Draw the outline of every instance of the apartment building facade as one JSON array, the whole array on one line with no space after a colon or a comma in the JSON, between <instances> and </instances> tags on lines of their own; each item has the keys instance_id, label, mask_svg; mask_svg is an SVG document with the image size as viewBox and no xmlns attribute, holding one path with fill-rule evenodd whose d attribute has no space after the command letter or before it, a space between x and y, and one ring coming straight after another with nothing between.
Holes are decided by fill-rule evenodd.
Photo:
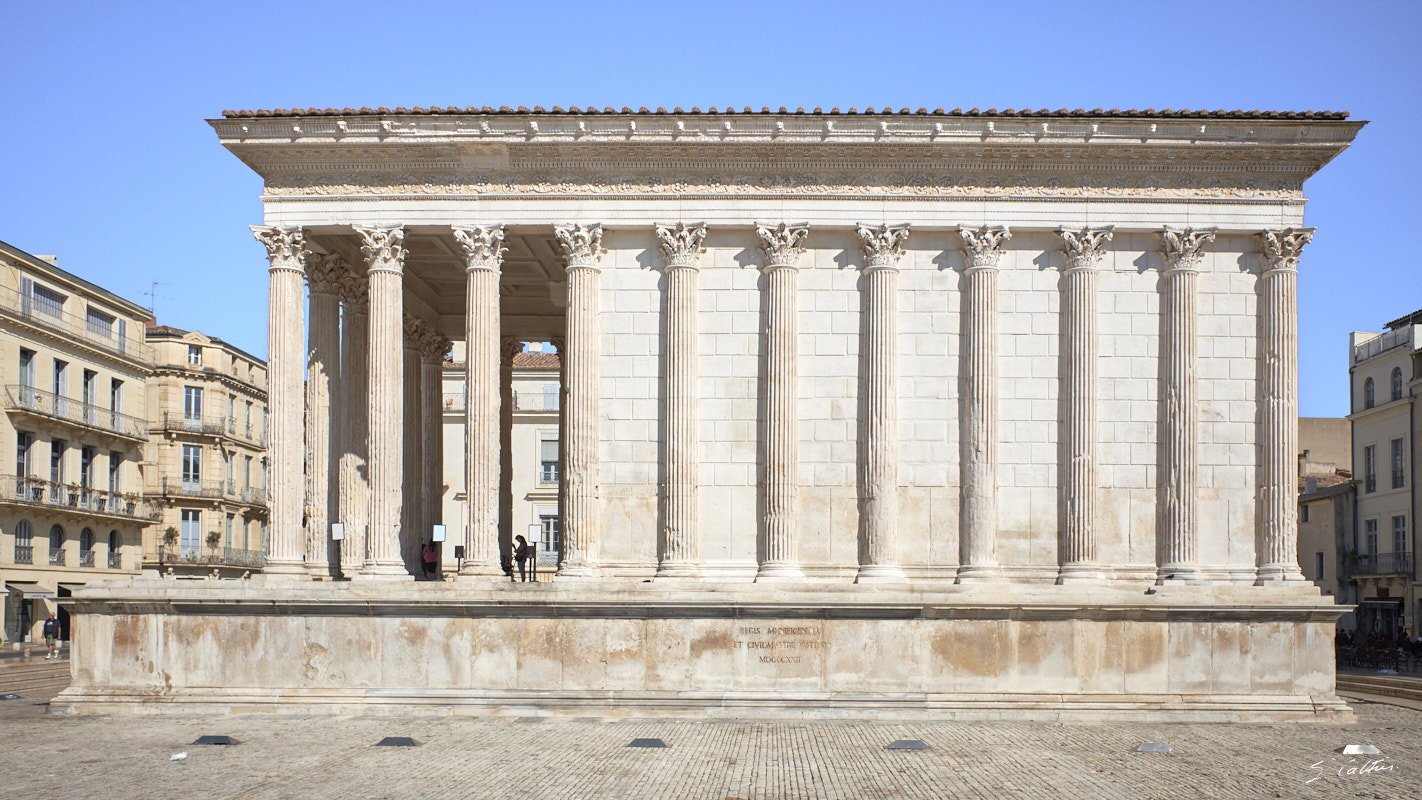
<instances>
[{"instance_id":1,"label":"apartment building facade","mask_svg":"<svg viewBox=\"0 0 1422 800\"><path fill-rule=\"evenodd\" d=\"M142 561L141 531L156 517L156 506L144 491L144 448L148 435L146 384L153 372L153 356L141 333L150 315L146 309L62 269L53 256L36 256L0 241L0 375L4 412L0 417L0 445L15 457L0 469L0 610L5 644L38 640L45 617L56 612L67 637L67 614L56 602L77 587L105 579L138 575Z\"/></svg>"},{"instance_id":2,"label":"apartment building facade","mask_svg":"<svg viewBox=\"0 0 1422 800\"><path fill-rule=\"evenodd\" d=\"M1365 632L1377 631L1390 638L1399 626L1415 635L1422 610L1418 596L1415 522L1418 514L1414 466L1420 461L1415 436L1419 423L1417 398L1422 357L1422 310L1388 323L1384 332L1355 332L1350 335L1350 380L1354 478L1358 481L1356 539L1349 554L1357 587L1359 628Z\"/></svg>"},{"instance_id":3,"label":"apartment building facade","mask_svg":"<svg viewBox=\"0 0 1422 800\"><path fill-rule=\"evenodd\" d=\"M151 528L144 542L144 564L165 573L238 577L262 569L267 520L266 473L267 370L264 361L216 337L168 326L149 327L145 336L155 355L155 374L148 384L151 470L147 490L162 501L160 521Z\"/></svg>"}]
</instances>

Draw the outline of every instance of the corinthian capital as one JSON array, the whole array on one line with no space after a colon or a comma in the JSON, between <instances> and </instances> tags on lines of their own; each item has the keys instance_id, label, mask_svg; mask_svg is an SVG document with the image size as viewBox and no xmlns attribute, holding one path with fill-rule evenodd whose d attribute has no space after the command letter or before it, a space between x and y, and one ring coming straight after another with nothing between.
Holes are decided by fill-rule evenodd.
<instances>
[{"instance_id":1,"label":"corinthian capital","mask_svg":"<svg viewBox=\"0 0 1422 800\"><path fill-rule=\"evenodd\" d=\"M1007 226L986 226L976 229L961 225L958 230L964 244L964 252L970 269L987 268L996 268L1003 253L1002 245L1012 237Z\"/></svg>"},{"instance_id":2,"label":"corinthian capital","mask_svg":"<svg viewBox=\"0 0 1422 800\"><path fill-rule=\"evenodd\" d=\"M862 242L868 268L895 267L903 254L903 244L909 236L909 230L907 225L891 227L886 224L876 228L861 224L857 228L858 235Z\"/></svg>"},{"instance_id":3,"label":"corinthian capital","mask_svg":"<svg viewBox=\"0 0 1422 800\"><path fill-rule=\"evenodd\" d=\"M1261 231L1262 248L1267 271L1282 269L1297 271L1299 257L1304 246L1310 242L1315 228L1296 229L1288 228L1280 231Z\"/></svg>"},{"instance_id":4,"label":"corinthian capital","mask_svg":"<svg viewBox=\"0 0 1422 800\"><path fill-rule=\"evenodd\" d=\"M801 245L808 235L808 226L792 226L781 222L778 226L757 225L757 233L762 242L762 248L767 261L767 266L797 266L804 250Z\"/></svg>"},{"instance_id":5,"label":"corinthian capital","mask_svg":"<svg viewBox=\"0 0 1422 800\"><path fill-rule=\"evenodd\" d=\"M435 364L442 364L445 357L452 345L451 340L432 330L426 330L425 334L420 341L421 354L423 361Z\"/></svg>"},{"instance_id":6,"label":"corinthian capital","mask_svg":"<svg viewBox=\"0 0 1422 800\"><path fill-rule=\"evenodd\" d=\"M406 313L403 317L403 325L404 345L405 349L419 350L428 331L427 327L423 321Z\"/></svg>"},{"instance_id":7,"label":"corinthian capital","mask_svg":"<svg viewBox=\"0 0 1422 800\"><path fill-rule=\"evenodd\" d=\"M404 228L400 226L353 226L356 233L360 236L362 241L361 248L367 260L369 271L401 272L407 252L403 246Z\"/></svg>"},{"instance_id":8,"label":"corinthian capital","mask_svg":"<svg viewBox=\"0 0 1422 800\"><path fill-rule=\"evenodd\" d=\"M310 254L307 260L306 277L312 293L321 293L334 294L339 292L346 276L349 274L344 261L338 254Z\"/></svg>"},{"instance_id":9,"label":"corinthian capital","mask_svg":"<svg viewBox=\"0 0 1422 800\"><path fill-rule=\"evenodd\" d=\"M303 231L298 227L274 226L251 226L254 236L266 248L271 268L276 269L292 269L300 271L304 268L304 261L309 252L305 244Z\"/></svg>"},{"instance_id":10,"label":"corinthian capital","mask_svg":"<svg viewBox=\"0 0 1422 800\"><path fill-rule=\"evenodd\" d=\"M508 250L503 245L505 234L504 227L490 227L474 226L466 228L454 227L453 234L463 250L466 260L467 270L488 270L499 271L503 255Z\"/></svg>"},{"instance_id":11,"label":"corinthian capital","mask_svg":"<svg viewBox=\"0 0 1422 800\"><path fill-rule=\"evenodd\" d=\"M369 286L367 278L362 274L356 272L348 271L340 278L340 289L343 300L352 313L361 314L368 314L368 298Z\"/></svg>"},{"instance_id":12,"label":"corinthian capital","mask_svg":"<svg viewBox=\"0 0 1422 800\"><path fill-rule=\"evenodd\" d=\"M601 244L603 233L600 223L589 226L574 224L555 228L555 234L565 254L568 268L584 267L596 268L604 250Z\"/></svg>"},{"instance_id":13,"label":"corinthian capital","mask_svg":"<svg viewBox=\"0 0 1422 800\"><path fill-rule=\"evenodd\" d=\"M1181 231L1165 228L1161 234L1164 243L1165 265L1166 271L1197 271L1199 263L1203 255L1202 250L1205 244L1214 240L1215 234L1213 229L1197 230L1187 228Z\"/></svg>"},{"instance_id":14,"label":"corinthian capital","mask_svg":"<svg viewBox=\"0 0 1422 800\"><path fill-rule=\"evenodd\" d=\"M1059 230L1069 269L1095 269L1106 251L1105 246L1113 237L1113 226L1095 229L1084 228L1079 231L1074 231L1064 228Z\"/></svg>"},{"instance_id":15,"label":"corinthian capital","mask_svg":"<svg viewBox=\"0 0 1422 800\"><path fill-rule=\"evenodd\" d=\"M704 250L703 241L708 229L703 225L693 228L679 222L673 227L656 225L656 232L668 267L695 267L700 255Z\"/></svg>"}]
</instances>

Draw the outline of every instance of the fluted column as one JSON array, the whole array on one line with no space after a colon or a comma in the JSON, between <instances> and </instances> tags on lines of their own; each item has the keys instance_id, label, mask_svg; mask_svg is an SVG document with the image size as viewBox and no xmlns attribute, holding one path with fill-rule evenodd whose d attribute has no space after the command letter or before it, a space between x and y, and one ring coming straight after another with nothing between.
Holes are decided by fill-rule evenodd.
<instances>
[{"instance_id":1,"label":"fluted column","mask_svg":"<svg viewBox=\"0 0 1422 800\"><path fill-rule=\"evenodd\" d=\"M369 370L368 391L370 511L367 546L368 558L359 576L410 579L401 554L404 460L404 420L403 303L404 229L400 227L357 227L368 266L370 308L368 362Z\"/></svg>"},{"instance_id":2,"label":"fluted column","mask_svg":"<svg viewBox=\"0 0 1422 800\"><path fill-rule=\"evenodd\" d=\"M1299 257L1304 246L1311 240L1313 229L1287 229L1261 233L1264 266L1260 281L1259 313L1262 336L1256 351L1261 364L1261 407L1260 520L1257 546L1257 579L1260 584L1303 580L1297 557L1298 436L1297 275Z\"/></svg>"},{"instance_id":3,"label":"fluted column","mask_svg":"<svg viewBox=\"0 0 1422 800\"><path fill-rule=\"evenodd\" d=\"M564 550L558 576L572 578L592 577L596 574L600 518L598 495L598 435L600 388L599 264L603 251L601 226L571 225L554 229L566 257L568 278L566 376L568 383L566 425L568 440L566 446L567 460L560 478L567 508L563 524Z\"/></svg>"},{"instance_id":4,"label":"fluted column","mask_svg":"<svg viewBox=\"0 0 1422 800\"><path fill-rule=\"evenodd\" d=\"M404 397L403 429L404 453L402 476L403 492L401 554L407 570L413 575L421 575L422 567L420 553L424 540L428 537L429 529L425 522L424 494L422 482L423 453L421 399L422 392L421 365L421 344L428 330L422 321L407 315L404 319L403 345Z\"/></svg>"},{"instance_id":5,"label":"fluted column","mask_svg":"<svg viewBox=\"0 0 1422 800\"><path fill-rule=\"evenodd\" d=\"M775 227L756 226L765 258L764 336L766 359L762 393L764 427L760 438L763 451L761 483L764 505L759 569L756 580L793 579L804 575L798 563L798 535L796 513L798 494L798 428L797 399L798 385L797 298L796 291L798 266L804 251L801 245L808 234L808 227L782 224Z\"/></svg>"},{"instance_id":6,"label":"fluted column","mask_svg":"<svg viewBox=\"0 0 1422 800\"><path fill-rule=\"evenodd\" d=\"M343 308L341 368L343 396L342 443L339 467L340 507L338 517L344 527L344 539L340 545L340 565L342 574L348 578L360 571L367 560L367 531L369 513L370 485L367 479L367 430L369 385L367 357L368 337L368 279L348 273L343 282Z\"/></svg>"},{"instance_id":7,"label":"fluted column","mask_svg":"<svg viewBox=\"0 0 1422 800\"><path fill-rule=\"evenodd\" d=\"M454 236L461 246L466 262L465 482L467 490L466 556L461 575L489 577L501 575L499 534L501 454L500 413L500 323L499 286L504 236L504 228L454 228Z\"/></svg>"},{"instance_id":8,"label":"fluted column","mask_svg":"<svg viewBox=\"0 0 1422 800\"><path fill-rule=\"evenodd\" d=\"M691 228L679 222L673 227L659 226L655 228L666 261L664 301L665 336L663 344L665 414L662 435L664 455L658 549L658 578L694 577L699 571L698 499L699 493L698 334L698 272L706 226Z\"/></svg>"},{"instance_id":9,"label":"fluted column","mask_svg":"<svg viewBox=\"0 0 1422 800\"><path fill-rule=\"evenodd\" d=\"M420 537L424 541L431 538L433 526L442 522L442 504L444 491L442 382L444 359L451 346L450 340L431 330L421 339L421 374L420 401L421 450L422 462L420 483L423 489L422 503L424 507L423 521L425 525Z\"/></svg>"},{"instance_id":10,"label":"fluted column","mask_svg":"<svg viewBox=\"0 0 1422 800\"><path fill-rule=\"evenodd\" d=\"M1012 236L1006 227L986 227L975 229L959 228L964 245L966 264L963 281L962 306L967 323L962 352L963 368L961 403L961 479L963 496L961 522L959 582L994 581L1003 579L996 555L996 490L998 397L997 386L997 322L996 305L998 265L1002 254L1002 244Z\"/></svg>"},{"instance_id":11,"label":"fluted column","mask_svg":"<svg viewBox=\"0 0 1422 800\"><path fill-rule=\"evenodd\" d=\"M498 390L500 401L498 420L498 527L494 550L497 558L506 553L511 557L513 542L513 448L512 439L514 406L513 379L514 358L522 351L523 343L513 336L504 336L500 342L499 357Z\"/></svg>"},{"instance_id":12,"label":"fluted column","mask_svg":"<svg viewBox=\"0 0 1422 800\"><path fill-rule=\"evenodd\" d=\"M898 562L898 479L897 308L898 266L909 231L907 226L870 228L861 224L858 229L865 258L862 290L865 338L860 348L862 412L860 437L861 451L859 476L860 506L859 567L856 582L901 582L906 578Z\"/></svg>"},{"instance_id":13,"label":"fluted column","mask_svg":"<svg viewBox=\"0 0 1422 800\"><path fill-rule=\"evenodd\" d=\"M330 524L334 517L337 489L335 469L337 437L335 393L339 390L339 282L346 270L338 255L321 255L308 258L309 314L309 336L307 349L305 435L305 511L306 515L305 564L308 574L314 579L330 578L329 543Z\"/></svg>"},{"instance_id":14,"label":"fluted column","mask_svg":"<svg viewBox=\"0 0 1422 800\"><path fill-rule=\"evenodd\" d=\"M266 247L269 260L268 429L269 469L268 499L270 519L268 549L264 573L268 575L301 576L306 574L303 564L302 518L303 512L303 343L302 282L307 252L302 231L297 228L252 226L255 237Z\"/></svg>"},{"instance_id":15,"label":"fluted column","mask_svg":"<svg viewBox=\"0 0 1422 800\"><path fill-rule=\"evenodd\" d=\"M559 479L558 508L559 530L557 542L560 565L566 551L565 539L562 533L563 521L567 519L568 507L564 480L565 466L568 462L567 450L569 425L567 416L569 388L567 367L568 366L566 328L563 337L553 336L550 341L558 355L559 362L558 419L558 469ZM511 387L507 395L511 405ZM511 503L511 491L509 497Z\"/></svg>"},{"instance_id":16,"label":"fluted column","mask_svg":"<svg viewBox=\"0 0 1422 800\"><path fill-rule=\"evenodd\" d=\"M1096 398L1097 368L1097 266L1113 234L1111 228L1087 229L1078 231L1060 230L1067 261L1062 278L1062 309L1064 336L1061 350L1065 376L1062 389L1065 414L1061 424L1064 453L1061 486L1061 501L1064 513L1059 555L1060 565L1058 583L1095 582L1103 579L1097 555L1096 509L1097 487L1096 455L1097 451Z\"/></svg>"},{"instance_id":17,"label":"fluted column","mask_svg":"<svg viewBox=\"0 0 1422 800\"><path fill-rule=\"evenodd\" d=\"M1160 347L1161 393L1159 532L1157 550L1159 580L1193 580L1199 578L1196 521L1196 489L1198 422L1196 363L1196 313L1198 268L1204 245L1214 239L1213 231L1165 230L1161 233L1165 247L1162 280L1161 314L1164 328Z\"/></svg>"}]
</instances>

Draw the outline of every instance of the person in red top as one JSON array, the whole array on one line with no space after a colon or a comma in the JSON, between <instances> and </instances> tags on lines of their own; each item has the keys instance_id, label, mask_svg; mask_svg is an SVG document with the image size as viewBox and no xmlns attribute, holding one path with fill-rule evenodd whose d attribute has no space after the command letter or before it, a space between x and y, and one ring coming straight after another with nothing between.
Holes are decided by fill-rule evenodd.
<instances>
[{"instance_id":1,"label":"person in red top","mask_svg":"<svg viewBox=\"0 0 1422 800\"><path fill-rule=\"evenodd\" d=\"M423 567L425 578L432 581L436 575L438 556L437 550L433 541L429 541L424 545L422 553Z\"/></svg>"}]
</instances>

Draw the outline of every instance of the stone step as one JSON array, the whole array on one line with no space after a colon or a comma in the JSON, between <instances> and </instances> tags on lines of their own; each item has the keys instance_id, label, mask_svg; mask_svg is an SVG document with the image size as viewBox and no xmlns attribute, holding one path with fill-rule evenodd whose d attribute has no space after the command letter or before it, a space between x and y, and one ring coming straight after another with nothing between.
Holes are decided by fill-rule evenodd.
<instances>
[{"instance_id":1,"label":"stone step","mask_svg":"<svg viewBox=\"0 0 1422 800\"><path fill-rule=\"evenodd\" d=\"M1347 673L1339 673L1336 679L1337 689L1341 691L1353 691L1422 701L1422 678L1384 675L1362 675Z\"/></svg>"},{"instance_id":2,"label":"stone step","mask_svg":"<svg viewBox=\"0 0 1422 800\"><path fill-rule=\"evenodd\" d=\"M0 695L7 694L17 694L23 697L38 694L44 694L61 690L69 686L70 682L67 678L63 680L46 680L0 685Z\"/></svg>"}]
</instances>

